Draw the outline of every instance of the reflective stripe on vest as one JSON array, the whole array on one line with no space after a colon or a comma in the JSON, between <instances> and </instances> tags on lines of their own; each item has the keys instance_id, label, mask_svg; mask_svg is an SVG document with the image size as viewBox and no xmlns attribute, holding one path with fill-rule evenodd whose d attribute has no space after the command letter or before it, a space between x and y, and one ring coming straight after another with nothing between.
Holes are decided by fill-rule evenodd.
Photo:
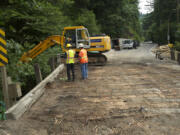
<instances>
[{"instance_id":1,"label":"reflective stripe on vest","mask_svg":"<svg viewBox=\"0 0 180 135\"><path fill-rule=\"evenodd\" d=\"M68 50L67 53L67 58L66 63L69 64L74 63L74 58L75 52L72 50Z\"/></svg>"},{"instance_id":2,"label":"reflective stripe on vest","mask_svg":"<svg viewBox=\"0 0 180 135\"><path fill-rule=\"evenodd\" d=\"M82 53L83 56L80 57L80 63L88 63L87 51L84 49L83 49L79 52Z\"/></svg>"}]
</instances>

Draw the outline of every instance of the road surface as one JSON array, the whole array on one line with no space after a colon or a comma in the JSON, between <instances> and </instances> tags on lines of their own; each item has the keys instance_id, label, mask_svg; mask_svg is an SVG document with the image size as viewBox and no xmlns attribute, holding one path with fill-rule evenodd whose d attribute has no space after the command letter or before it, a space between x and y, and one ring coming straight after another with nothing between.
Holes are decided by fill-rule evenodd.
<instances>
[{"instance_id":1,"label":"road surface","mask_svg":"<svg viewBox=\"0 0 180 135\"><path fill-rule=\"evenodd\" d=\"M134 49L118 51L111 51L107 53L108 61L107 65L103 66L89 66L89 77L87 81L80 80L80 69L78 65L76 67L76 82L65 82L64 79L66 77L65 72L59 75L55 82L47 86L45 93L34 106L17 121L10 120L0 123L0 134L5 135L180 135L180 66L171 61L164 61L156 60L154 54L151 53L151 49L156 46L152 44L143 44L138 49Z\"/></svg>"}]
</instances>

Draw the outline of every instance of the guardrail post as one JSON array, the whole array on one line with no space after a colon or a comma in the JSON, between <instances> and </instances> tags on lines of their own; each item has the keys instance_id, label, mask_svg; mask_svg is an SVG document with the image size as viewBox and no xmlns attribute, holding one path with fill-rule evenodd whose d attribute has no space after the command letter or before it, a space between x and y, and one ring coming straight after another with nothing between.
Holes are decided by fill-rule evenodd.
<instances>
[{"instance_id":1,"label":"guardrail post","mask_svg":"<svg viewBox=\"0 0 180 135\"><path fill-rule=\"evenodd\" d=\"M52 73L55 69L55 59L56 58L52 57L49 59L50 69L51 67L51 71Z\"/></svg>"},{"instance_id":2,"label":"guardrail post","mask_svg":"<svg viewBox=\"0 0 180 135\"><path fill-rule=\"evenodd\" d=\"M40 68L38 63L37 62L34 66L35 73L36 81L37 84L41 82L42 81L42 77Z\"/></svg>"},{"instance_id":3,"label":"guardrail post","mask_svg":"<svg viewBox=\"0 0 180 135\"><path fill-rule=\"evenodd\" d=\"M178 52L178 61L177 59L179 66L180 64L180 52Z\"/></svg>"},{"instance_id":4,"label":"guardrail post","mask_svg":"<svg viewBox=\"0 0 180 135\"><path fill-rule=\"evenodd\" d=\"M173 49L172 48L170 52L171 54L171 60L175 60L175 54Z\"/></svg>"},{"instance_id":5,"label":"guardrail post","mask_svg":"<svg viewBox=\"0 0 180 135\"><path fill-rule=\"evenodd\" d=\"M8 108L10 107L9 98L8 87L7 76L6 67L4 66L2 67L1 67L2 81L2 85L3 89L2 87L3 91L4 99L7 109Z\"/></svg>"},{"instance_id":6,"label":"guardrail post","mask_svg":"<svg viewBox=\"0 0 180 135\"><path fill-rule=\"evenodd\" d=\"M59 54L57 54L56 59L56 67L58 67L60 65L61 61L61 55Z\"/></svg>"}]
</instances>

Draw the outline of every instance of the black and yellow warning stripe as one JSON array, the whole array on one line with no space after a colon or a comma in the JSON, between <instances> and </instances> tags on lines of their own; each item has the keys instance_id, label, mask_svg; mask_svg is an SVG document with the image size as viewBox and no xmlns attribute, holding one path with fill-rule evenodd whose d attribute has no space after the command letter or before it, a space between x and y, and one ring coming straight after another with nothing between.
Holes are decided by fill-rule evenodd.
<instances>
[{"instance_id":1,"label":"black and yellow warning stripe","mask_svg":"<svg viewBox=\"0 0 180 135\"><path fill-rule=\"evenodd\" d=\"M7 64L8 62L7 55L6 42L5 37L5 33L1 28L0 30L0 66L3 66Z\"/></svg>"},{"instance_id":2,"label":"black and yellow warning stripe","mask_svg":"<svg viewBox=\"0 0 180 135\"><path fill-rule=\"evenodd\" d=\"M5 33L4 30L0 29L0 34L4 37L5 37Z\"/></svg>"}]
</instances>

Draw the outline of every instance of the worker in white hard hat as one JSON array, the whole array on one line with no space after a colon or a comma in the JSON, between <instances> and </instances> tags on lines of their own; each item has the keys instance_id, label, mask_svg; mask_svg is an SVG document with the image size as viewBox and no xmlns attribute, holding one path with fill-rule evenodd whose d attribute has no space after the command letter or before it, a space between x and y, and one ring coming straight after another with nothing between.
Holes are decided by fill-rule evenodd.
<instances>
[{"instance_id":1,"label":"worker in white hard hat","mask_svg":"<svg viewBox=\"0 0 180 135\"><path fill-rule=\"evenodd\" d=\"M84 49L84 46L81 42L79 45L80 50L81 49L79 53L80 64L81 68L82 79L84 80L88 78L88 60L87 51L88 50Z\"/></svg>"},{"instance_id":2,"label":"worker in white hard hat","mask_svg":"<svg viewBox=\"0 0 180 135\"><path fill-rule=\"evenodd\" d=\"M74 59L75 55L75 51L72 49L72 45L68 43L66 46L66 47L68 50L66 52L67 57L66 62L67 70L67 74L68 80L66 81L75 81L74 65L75 61ZM71 76L71 71L72 73L72 79Z\"/></svg>"}]
</instances>

